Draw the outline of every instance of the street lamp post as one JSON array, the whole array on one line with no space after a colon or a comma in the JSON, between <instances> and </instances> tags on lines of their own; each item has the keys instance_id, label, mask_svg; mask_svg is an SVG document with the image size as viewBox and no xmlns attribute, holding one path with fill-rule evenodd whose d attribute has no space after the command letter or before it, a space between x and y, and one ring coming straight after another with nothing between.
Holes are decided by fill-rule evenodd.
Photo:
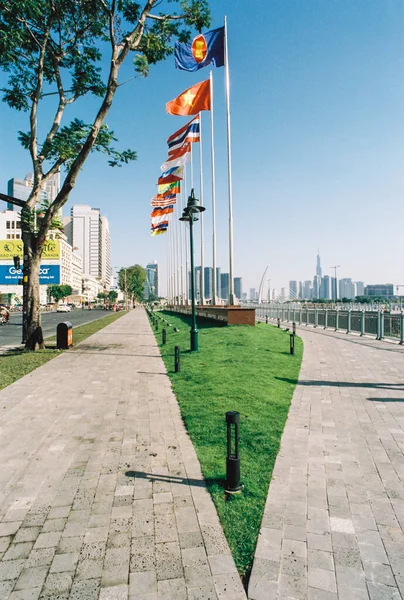
<instances>
[{"instance_id":1,"label":"street lamp post","mask_svg":"<svg viewBox=\"0 0 404 600\"><path fill-rule=\"evenodd\" d=\"M199 201L195 197L193 187L191 190L191 194L188 198L187 206L184 208L182 217L178 220L188 222L190 227L190 251L191 273L191 299L192 321L190 333L190 345L191 351L198 351L198 333L196 319L195 283L194 259L193 222L198 220L194 215L199 212L205 211L205 207L199 205Z\"/></svg>"}]
</instances>

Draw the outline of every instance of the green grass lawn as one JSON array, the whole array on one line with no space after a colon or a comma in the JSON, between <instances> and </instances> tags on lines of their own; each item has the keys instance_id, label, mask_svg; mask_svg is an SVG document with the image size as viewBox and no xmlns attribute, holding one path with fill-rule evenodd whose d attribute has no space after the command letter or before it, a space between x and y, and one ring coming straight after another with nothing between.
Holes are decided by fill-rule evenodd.
<instances>
[{"instance_id":1,"label":"green grass lawn","mask_svg":"<svg viewBox=\"0 0 404 600\"><path fill-rule=\"evenodd\" d=\"M269 483L295 385L299 373L303 348L302 340L296 336L294 356L290 355L289 333L269 325L219 327L199 320L199 352L189 352L189 339L190 319L163 312L162 316L173 324L170 328L159 320L159 331L155 332L182 414L183 419L194 444L210 492L215 504L240 575L245 578L249 576ZM241 494L227 495L224 491L226 448L226 432L225 413L231 409L240 412L240 441L241 477L244 487ZM181 372L174 373L174 345L181 346ZM163 326L167 331L167 345L161 346ZM174 333L174 327L180 330Z\"/></svg>"},{"instance_id":2,"label":"green grass lawn","mask_svg":"<svg viewBox=\"0 0 404 600\"><path fill-rule=\"evenodd\" d=\"M57 350L52 344L57 338L54 336L45 339L46 349L33 352L26 352L20 349L13 350L3 355L0 355L0 390L11 384L15 381L64 352L63 350ZM79 326L73 327L73 344L75 346L90 336L116 320L125 314L125 312L119 312L107 316L95 321Z\"/></svg>"}]
</instances>

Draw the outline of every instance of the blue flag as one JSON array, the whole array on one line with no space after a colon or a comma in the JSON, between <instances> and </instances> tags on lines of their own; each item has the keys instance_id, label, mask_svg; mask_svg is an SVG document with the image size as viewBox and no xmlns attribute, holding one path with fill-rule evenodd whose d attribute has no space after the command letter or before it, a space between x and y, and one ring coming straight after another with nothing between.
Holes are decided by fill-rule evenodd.
<instances>
[{"instance_id":1,"label":"blue flag","mask_svg":"<svg viewBox=\"0 0 404 600\"><path fill-rule=\"evenodd\" d=\"M196 71L210 64L219 67L224 66L224 26L206 33L197 35L190 44L177 42L175 46L175 64L176 68L192 72Z\"/></svg>"}]
</instances>

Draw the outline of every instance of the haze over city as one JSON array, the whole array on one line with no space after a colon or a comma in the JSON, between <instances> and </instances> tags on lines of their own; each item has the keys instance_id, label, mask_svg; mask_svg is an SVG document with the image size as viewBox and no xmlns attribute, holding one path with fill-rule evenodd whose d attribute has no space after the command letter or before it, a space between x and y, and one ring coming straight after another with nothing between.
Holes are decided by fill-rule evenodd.
<instances>
[{"instance_id":1,"label":"haze over city","mask_svg":"<svg viewBox=\"0 0 404 600\"><path fill-rule=\"evenodd\" d=\"M324 274L332 275L331 265L340 265L338 276L371 283L404 283L399 251L404 213L403 194L404 81L403 4L397 0L374 4L364 0L329 2L286 0L244 3L225 0L213 5L214 28L221 26L227 14L230 65L234 211L234 276L243 277L243 292L257 287L267 264L271 287L281 290L292 279L313 279L319 246ZM135 78L120 89L108 121L122 148L135 148L139 160L120 169L109 169L104 156L95 154L89 159L63 212L68 215L73 204L87 204L100 208L110 221L112 265L123 266L157 260L161 267L161 281L165 292L166 236L150 237L150 202L167 151L166 138L187 121L165 114L165 103L193 84L209 75L176 71L173 57L151 68L148 79ZM226 145L223 90L223 69L214 69L217 178L217 265L228 272ZM23 178L31 169L29 158L17 141L17 130L27 130L22 121L26 116L0 104L0 190L6 194L8 178ZM211 264L211 218L209 184L209 148L205 145L206 265ZM90 120L95 104L87 98L81 102L81 118ZM208 140L208 118L204 113L201 124ZM133 75L128 68L122 74L122 81Z\"/></svg>"}]
</instances>

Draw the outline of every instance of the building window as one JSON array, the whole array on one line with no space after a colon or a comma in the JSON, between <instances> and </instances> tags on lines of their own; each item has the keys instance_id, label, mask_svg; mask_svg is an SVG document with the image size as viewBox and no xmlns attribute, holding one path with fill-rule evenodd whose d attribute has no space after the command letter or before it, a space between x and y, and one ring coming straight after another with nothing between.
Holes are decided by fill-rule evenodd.
<instances>
[{"instance_id":1,"label":"building window","mask_svg":"<svg viewBox=\"0 0 404 600\"><path fill-rule=\"evenodd\" d=\"M7 239L10 239L10 234L7 234Z\"/></svg>"},{"instance_id":2,"label":"building window","mask_svg":"<svg viewBox=\"0 0 404 600\"><path fill-rule=\"evenodd\" d=\"M18 221L16 223L16 229L21 229L21 223L22 222Z\"/></svg>"},{"instance_id":3,"label":"building window","mask_svg":"<svg viewBox=\"0 0 404 600\"><path fill-rule=\"evenodd\" d=\"M6 229L10 229L11 227L11 223L12 222L8 221L6 223Z\"/></svg>"},{"instance_id":4,"label":"building window","mask_svg":"<svg viewBox=\"0 0 404 600\"><path fill-rule=\"evenodd\" d=\"M16 234L16 239L20 239L20 234Z\"/></svg>"}]
</instances>

